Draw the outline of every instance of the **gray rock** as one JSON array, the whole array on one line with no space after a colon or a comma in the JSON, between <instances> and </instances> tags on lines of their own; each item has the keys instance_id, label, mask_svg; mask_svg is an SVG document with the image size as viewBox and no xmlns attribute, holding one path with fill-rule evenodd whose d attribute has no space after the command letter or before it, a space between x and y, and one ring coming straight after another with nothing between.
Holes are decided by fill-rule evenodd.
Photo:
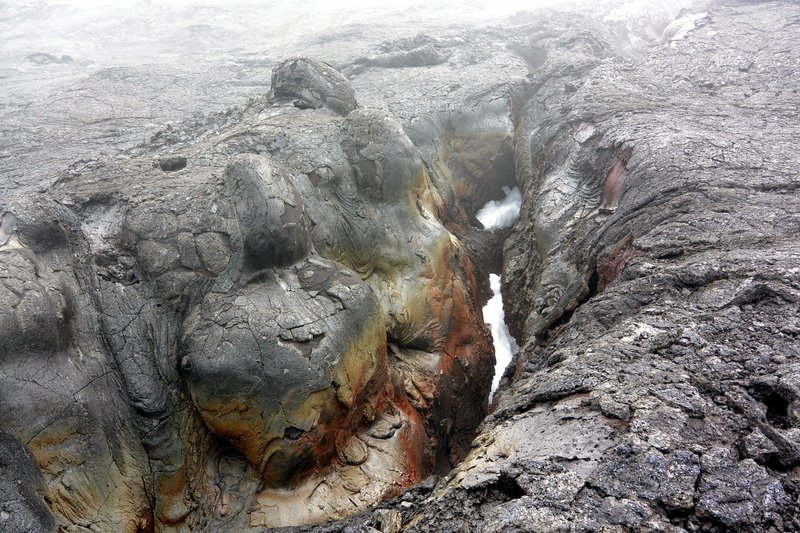
<instances>
[{"instance_id":1,"label":"gray rock","mask_svg":"<svg viewBox=\"0 0 800 533\"><path fill-rule=\"evenodd\" d=\"M294 105L300 109L307 108L317 109L327 107L339 114L345 115L357 107L354 91L345 77L338 71L330 65L306 58L298 58L285 61L275 68L272 75L272 89L271 94L276 98L296 98Z\"/></svg>"},{"instance_id":2,"label":"gray rock","mask_svg":"<svg viewBox=\"0 0 800 533\"><path fill-rule=\"evenodd\" d=\"M602 16L554 13L523 16L495 28L470 28L370 45L340 61L347 78L330 65L310 59L291 59L274 68L271 91L229 111L167 125L153 135L150 126L115 137L102 158L62 140L57 156L33 150L43 173L4 145L0 164L10 166L0 218L0 424L12 437L2 447L16 461L0 481L16 528L261 531L284 526L306 531L794 531L799 525L796 466L800 463L800 406L797 157L797 72L796 5L780 2L696 2L690 11L622 21L616 11ZM487 295L483 275L502 264L508 325L521 346L486 417L493 359L480 309ZM99 69L60 104L68 111L81 107L73 100L110 86L107 99L124 110L121 86L144 77L143 91L156 92L159 70ZM524 194L521 216L509 231L489 236L473 218L478 207L512 183ZM35 105L8 123L19 146L44 113ZM46 174L81 153L55 183L34 194L25 185L47 183ZM103 122L110 114L100 102L85 106L83 120ZM95 148L107 130L90 124L85 135Z\"/></svg>"},{"instance_id":3,"label":"gray rock","mask_svg":"<svg viewBox=\"0 0 800 533\"><path fill-rule=\"evenodd\" d=\"M4 432L0 432L0 468L2 472L0 479L0 496L3 502L0 508L0 527L6 531L17 531L21 533L35 533L56 531L55 520L44 499L46 491L45 480L30 452L15 438Z\"/></svg>"}]
</instances>

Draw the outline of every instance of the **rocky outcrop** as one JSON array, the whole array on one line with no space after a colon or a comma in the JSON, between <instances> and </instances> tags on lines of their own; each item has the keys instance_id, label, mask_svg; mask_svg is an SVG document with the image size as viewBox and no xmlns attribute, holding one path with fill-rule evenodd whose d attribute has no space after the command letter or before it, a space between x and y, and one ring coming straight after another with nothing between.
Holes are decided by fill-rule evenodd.
<instances>
[{"instance_id":1,"label":"rocky outcrop","mask_svg":"<svg viewBox=\"0 0 800 533\"><path fill-rule=\"evenodd\" d=\"M488 332L480 316L481 299L472 263L463 244L440 221L445 207L420 154L398 121L382 110L356 109L351 87L333 68L308 60L294 60L276 68L271 96L254 101L222 139L194 140L159 152L160 138L145 156L112 160L64 177L33 204L11 204L3 214L3 252L10 316L4 326L8 368L4 377L15 390L3 425L28 443L50 486L52 508L60 527L138 530L253 529L322 521L345 516L394 495L432 472L448 470L463 457L485 412L493 360ZM101 452L83 459L77 441L112 439ZM72 439L76 456L56 460L59 470L48 470L50 456ZM68 423L61 420L72 410L97 414ZM111 501L100 496L115 485L121 492ZM41 386L53 399L30 387L42 371ZM313 105L296 105L287 95L310 101ZM29 355L13 348L29 345Z\"/></svg>"},{"instance_id":2,"label":"rocky outcrop","mask_svg":"<svg viewBox=\"0 0 800 533\"><path fill-rule=\"evenodd\" d=\"M286 61L273 70L271 94L275 98L297 98L292 102L296 107L317 109L327 107L340 114L346 115L357 107L354 92L347 80L339 71L327 64L305 58L299 58Z\"/></svg>"},{"instance_id":3,"label":"rocky outcrop","mask_svg":"<svg viewBox=\"0 0 800 533\"><path fill-rule=\"evenodd\" d=\"M798 95L792 86L800 52L793 42L798 10L788 2L701 5L708 10L639 26L555 13L507 26L446 36L393 40L341 69L310 59L292 59L275 66L271 92L207 123L175 127L123 156L74 166L46 191L4 199L0 229L0 386L1 460L9 464L0 482L6 495L0 521L22 531L259 531L282 526L320 531L726 531L792 531L800 526L797 507L797 367L800 294L795 143ZM501 248L506 317L521 347L486 415L493 356L480 309L488 294L486 274L498 267ZM475 218L476 209L514 183L524 194L520 219L506 232L485 232Z\"/></svg>"}]
</instances>

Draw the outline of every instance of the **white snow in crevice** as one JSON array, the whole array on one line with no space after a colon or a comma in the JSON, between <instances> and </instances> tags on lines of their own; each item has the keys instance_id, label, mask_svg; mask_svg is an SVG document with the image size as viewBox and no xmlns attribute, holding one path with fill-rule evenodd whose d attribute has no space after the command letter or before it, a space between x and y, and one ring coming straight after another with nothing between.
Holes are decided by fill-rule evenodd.
<instances>
[{"instance_id":1,"label":"white snow in crevice","mask_svg":"<svg viewBox=\"0 0 800 533\"><path fill-rule=\"evenodd\" d=\"M519 216L520 209L522 201L521 193L518 187L511 188L503 186L503 190L506 196L500 200L494 201L490 201L486 204L476 213L476 217L487 230L494 229L502 229L511 227Z\"/></svg>"},{"instance_id":2,"label":"white snow in crevice","mask_svg":"<svg viewBox=\"0 0 800 533\"><path fill-rule=\"evenodd\" d=\"M483 307L483 321L491 326L496 362L494 368L494 377L492 381L492 389L488 396L490 404L505 370L517 350L517 343L508 331L503 310L503 298L500 293L500 277L496 274L489 274L489 284L492 289L493 296ZM475 216L486 230L510 228L519 217L519 211L522 204L522 194L517 187L502 187L506 197L499 200L492 200L478 210Z\"/></svg>"},{"instance_id":3,"label":"white snow in crevice","mask_svg":"<svg viewBox=\"0 0 800 533\"><path fill-rule=\"evenodd\" d=\"M488 401L491 402L504 372L518 348L514 339L510 334L504 319L504 314L502 298L500 291L501 287L501 277L496 274L490 274L490 285L494 295L483 308L484 321L491 326L496 362L493 381Z\"/></svg>"},{"instance_id":4,"label":"white snow in crevice","mask_svg":"<svg viewBox=\"0 0 800 533\"><path fill-rule=\"evenodd\" d=\"M491 390L488 400L491 403L502 376L517 349L516 342L510 334L504 319L504 312L501 291L501 277L496 274L490 274L490 286L493 293L492 297L483 308L483 317L485 322L490 325L491 329L496 360ZM512 226L519 216L522 198L519 188L502 187L506 197L496 201L490 201L486 204L476 213L476 217L487 230L507 228Z\"/></svg>"}]
</instances>

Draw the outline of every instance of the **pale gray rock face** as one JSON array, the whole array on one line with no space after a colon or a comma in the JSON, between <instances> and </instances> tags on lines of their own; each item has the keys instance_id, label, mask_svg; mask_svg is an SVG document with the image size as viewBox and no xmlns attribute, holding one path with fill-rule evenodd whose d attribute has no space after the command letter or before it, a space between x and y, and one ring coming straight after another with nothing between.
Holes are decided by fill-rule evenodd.
<instances>
[{"instance_id":1,"label":"pale gray rock face","mask_svg":"<svg viewBox=\"0 0 800 533\"><path fill-rule=\"evenodd\" d=\"M16 170L0 207L0 450L1 529L13 523L13 531L263 531L284 526L306 531L793 531L800 528L797 468L800 464L800 268L797 129L800 12L792 2L719 2L627 21L616 11L604 17L549 12L496 26L377 41L335 66L312 58L287 59L273 68L270 91L228 111L164 128L137 147L121 138L118 156L73 165L39 193L22 190L37 177ZM486 414L493 356L480 309L488 294L488 272L502 270L508 325L521 347ZM508 231L484 232L474 213L507 185L518 185L524 196L519 220ZM70 63L58 55L38 54L29 61L57 69Z\"/></svg>"}]
</instances>

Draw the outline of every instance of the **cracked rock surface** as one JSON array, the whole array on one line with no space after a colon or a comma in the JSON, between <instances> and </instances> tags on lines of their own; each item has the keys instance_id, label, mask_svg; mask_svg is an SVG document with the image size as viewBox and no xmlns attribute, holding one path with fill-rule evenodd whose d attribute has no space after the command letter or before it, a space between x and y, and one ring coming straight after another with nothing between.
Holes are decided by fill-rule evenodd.
<instances>
[{"instance_id":1,"label":"cracked rock surface","mask_svg":"<svg viewBox=\"0 0 800 533\"><path fill-rule=\"evenodd\" d=\"M622 12L538 12L489 27L455 28L379 41L369 32L357 34L364 49L333 62L298 56L272 65L271 89L223 112L159 130L134 149L128 137L147 132L90 103L85 114L130 129L111 153L72 164L52 184L22 159L5 184L0 209L0 494L0 529L19 531L264 531L276 528L317 532L372 531L795 531L800 529L800 339L800 208L797 153L800 9L792 2L719 1L623 16ZM494 359L480 309L488 296L488 273L501 266L508 326L520 346L489 409L486 405ZM521 215L511 229L490 233L475 218L476 210L510 184L521 187ZM40 114L41 105L4 114L4 126L20 144L33 133L13 117ZM39 54L30 61L44 68L67 68L64 56ZM47 157L45 168L66 167L77 147ZM101 127L87 132L90 148L100 147ZM98 89L73 87L75 99Z\"/></svg>"}]
</instances>

